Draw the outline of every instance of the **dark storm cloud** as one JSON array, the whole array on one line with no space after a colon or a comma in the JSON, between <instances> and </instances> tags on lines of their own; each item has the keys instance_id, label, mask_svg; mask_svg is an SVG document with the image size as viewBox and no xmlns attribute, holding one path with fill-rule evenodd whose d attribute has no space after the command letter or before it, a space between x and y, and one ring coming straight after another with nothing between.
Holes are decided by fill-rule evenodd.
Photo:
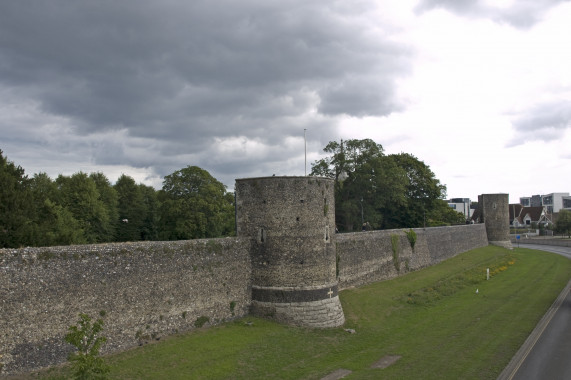
<instances>
[{"instance_id":1,"label":"dark storm cloud","mask_svg":"<svg viewBox=\"0 0 571 380\"><path fill-rule=\"evenodd\" d=\"M416 9L418 13L434 9L446 9L456 14L472 18L484 18L491 19L497 22L509 24L519 28L528 28L540 21L544 13L552 7L568 1L569 0L520 0L514 1L510 7L504 8L496 8L488 5L477 0L421 0Z\"/></svg>"},{"instance_id":2,"label":"dark storm cloud","mask_svg":"<svg viewBox=\"0 0 571 380\"><path fill-rule=\"evenodd\" d=\"M513 119L512 125L517 135L508 143L508 146L517 146L529 141L537 140L542 141L552 141L561 139L567 129L571 129L571 104L568 102L558 102L552 103L540 104Z\"/></svg>"},{"instance_id":3,"label":"dark storm cloud","mask_svg":"<svg viewBox=\"0 0 571 380\"><path fill-rule=\"evenodd\" d=\"M394 101L393 91L394 85L389 81L382 82L371 85L370 80L374 82L374 78L349 78L331 86L321 94L322 105L318 108L322 113L335 115L341 112L360 117L371 115L370 109L377 110L377 115L385 115L397 110L401 110L401 105Z\"/></svg>"},{"instance_id":4,"label":"dark storm cloud","mask_svg":"<svg viewBox=\"0 0 571 380\"><path fill-rule=\"evenodd\" d=\"M123 131L122 141L100 141L89 146L97 163L147 166L168 167L167 161L180 166L185 155L201 162L208 162L207 153L216 138L242 136L259 139L266 145L277 146L288 136L297 136L305 128L311 128L322 144L330 140L334 121L324 122L322 118L304 119L300 116L314 109L328 118L343 114L360 117L370 115L383 116L403 107L395 97L394 80L409 72L411 53L366 25L370 4L365 1L349 6L327 0L274 2L260 1L100 1L92 2L57 0L41 2L23 0L3 2L0 6L0 84L19 97L37 103L44 114L64 117L80 136ZM153 147L143 156L129 139L137 139ZM229 157L218 165L233 166L233 158Z\"/></svg>"}]
</instances>

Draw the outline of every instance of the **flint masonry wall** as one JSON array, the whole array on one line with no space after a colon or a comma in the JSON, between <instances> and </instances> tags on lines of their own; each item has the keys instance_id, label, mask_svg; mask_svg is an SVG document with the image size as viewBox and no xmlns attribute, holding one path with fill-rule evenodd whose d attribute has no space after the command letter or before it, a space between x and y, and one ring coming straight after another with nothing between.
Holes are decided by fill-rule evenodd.
<instances>
[{"instance_id":1,"label":"flint masonry wall","mask_svg":"<svg viewBox=\"0 0 571 380\"><path fill-rule=\"evenodd\" d=\"M251 256L252 264L252 303L251 312L255 315L269 317L283 323L308 327L334 327L342 325L345 320L338 294L336 271L335 238L334 181L328 178L310 177L263 177L259 178L237 179L236 184L237 220L238 236L248 237L252 244Z\"/></svg>"},{"instance_id":2,"label":"flint masonry wall","mask_svg":"<svg viewBox=\"0 0 571 380\"><path fill-rule=\"evenodd\" d=\"M503 248L513 249L510 241L509 218L509 213L508 209L509 205L509 194L483 194L478 196L478 206L480 214L480 221L486 225L487 236L490 244L505 247Z\"/></svg>"},{"instance_id":3,"label":"flint masonry wall","mask_svg":"<svg viewBox=\"0 0 571 380\"><path fill-rule=\"evenodd\" d=\"M193 329L197 320L208 318L207 325L247 315L251 301L249 243L243 239L228 238L203 240L167 242L145 242L40 248L8 249L0 250L0 362L2 374L23 372L65 362L72 347L63 340L69 326L77 323L78 313L86 313L95 318L105 311L104 335L108 338L103 351L110 352L122 350L181 331Z\"/></svg>"},{"instance_id":4,"label":"flint masonry wall","mask_svg":"<svg viewBox=\"0 0 571 380\"><path fill-rule=\"evenodd\" d=\"M254 261L262 268L264 254L274 254L255 249L253 240L249 237L167 242L147 242L0 250L0 376L28 371L64 362L71 347L62 341L69 326L76 324L79 312L95 317L105 310L104 334L108 339L103 352L116 352L170 334L195 328L195 322L203 316L212 324L247 315L252 305ZM432 265L465 251L488 245L485 224L416 229L417 241L413 252L403 230L379 231L329 235L329 243L325 227L332 228L329 211L319 189L311 188L309 194L317 194L315 206L324 219L310 224L319 234L321 241L309 244L315 259L326 258L324 269L300 256L267 256L281 259L295 272L296 266L311 265L322 274L311 277L298 289L284 277L276 276L278 282L265 282L262 270L256 280L259 288L274 287L284 288L282 294L269 292L264 295L295 296L302 294L313 297L314 289L321 300L309 314L320 308L334 311L327 302L338 299L337 290L391 278L404 273ZM303 299L295 302L272 302L277 309L298 308L301 315L307 306ZM298 237L285 232L286 243L305 248L303 231ZM398 235L398 260L393 259L391 235ZM272 238L272 229L280 225L270 223L264 239ZM311 216L301 211L300 220ZM320 293L327 284L327 297ZM285 218L298 216L285 213Z\"/></svg>"},{"instance_id":5,"label":"flint masonry wall","mask_svg":"<svg viewBox=\"0 0 571 380\"><path fill-rule=\"evenodd\" d=\"M402 274L436 264L463 252L488 245L485 226L481 224L471 225L414 229L417 239L413 250L404 230L389 230L365 232L359 232L348 234L338 234L336 240L338 266L339 288L344 289L371 283L392 278ZM398 236L398 242L395 246L397 254L393 253L393 245L391 236Z\"/></svg>"}]
</instances>

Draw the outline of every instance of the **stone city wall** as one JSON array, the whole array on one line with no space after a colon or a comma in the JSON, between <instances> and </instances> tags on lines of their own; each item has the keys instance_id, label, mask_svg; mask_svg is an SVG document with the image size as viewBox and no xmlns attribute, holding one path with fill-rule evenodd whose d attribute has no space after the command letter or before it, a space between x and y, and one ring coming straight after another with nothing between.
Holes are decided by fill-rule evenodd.
<instances>
[{"instance_id":1,"label":"stone city wall","mask_svg":"<svg viewBox=\"0 0 571 380\"><path fill-rule=\"evenodd\" d=\"M404 229L349 233L336 235L339 286L340 290L355 286L358 286L392 278L404 273L433 265L466 251L489 245L484 224L470 225L412 229L416 234L416 242L413 250ZM395 239L394 245L396 254L393 250L393 239Z\"/></svg>"},{"instance_id":2,"label":"stone city wall","mask_svg":"<svg viewBox=\"0 0 571 380\"><path fill-rule=\"evenodd\" d=\"M40 248L0 249L0 353L1 375L28 371L64 362L72 347L62 340L69 326L77 323L79 313L86 313L95 319L104 310L104 335L109 339L104 346L104 352L115 352L178 332L194 329L196 320L208 318L208 325L247 315L252 302L251 240L247 238L227 238L188 241L124 243ZM484 224L477 225L415 229L417 241L413 252L404 230L377 231L334 235L333 240L337 247L339 289L366 284L398 276L392 251L391 235L398 235L398 259L400 274L432 265L467 250L487 245ZM316 295L320 303L311 310L302 310L305 306L292 301L282 306L302 308L298 312L316 314L317 309L330 313L329 296ZM329 290L336 297L337 287ZM314 293L306 291L308 297Z\"/></svg>"},{"instance_id":3,"label":"stone city wall","mask_svg":"<svg viewBox=\"0 0 571 380\"><path fill-rule=\"evenodd\" d=\"M103 352L115 352L153 340L157 340L166 335L195 328L195 322L208 320L207 325L247 315L251 301L249 244L245 239L226 238L221 239L163 242L145 242L40 248L6 249L0 250L0 362L2 374L26 371L64 362L72 347L63 340L69 326L77 323L79 313L86 313L94 319L104 314L104 334L108 339Z\"/></svg>"}]
</instances>

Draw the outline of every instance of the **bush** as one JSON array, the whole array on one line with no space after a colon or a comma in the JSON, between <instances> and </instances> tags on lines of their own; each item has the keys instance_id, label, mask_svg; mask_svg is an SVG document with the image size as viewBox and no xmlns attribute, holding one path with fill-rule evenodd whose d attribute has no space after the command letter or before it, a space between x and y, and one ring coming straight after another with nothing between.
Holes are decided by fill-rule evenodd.
<instances>
[{"instance_id":1,"label":"bush","mask_svg":"<svg viewBox=\"0 0 571 380\"><path fill-rule=\"evenodd\" d=\"M417 238L417 236L414 230L410 229L408 230L410 231L404 231L411 246L412 251L414 252L414 249Z\"/></svg>"},{"instance_id":2,"label":"bush","mask_svg":"<svg viewBox=\"0 0 571 380\"><path fill-rule=\"evenodd\" d=\"M202 316L198 318L197 319L194 323L195 327L200 328L206 323L209 322L209 317L203 316Z\"/></svg>"},{"instance_id":3,"label":"bush","mask_svg":"<svg viewBox=\"0 0 571 380\"><path fill-rule=\"evenodd\" d=\"M87 314L79 314L80 319L77 326L70 326L68 334L65 337L65 341L71 344L77 348L77 352L71 353L68 358L74 372L74 378L83 380L92 379L106 379L109 368L99 356L99 351L103 343L106 343L106 338L101 336L97 336L103 329L103 320L99 319L92 324L91 319Z\"/></svg>"},{"instance_id":4,"label":"bush","mask_svg":"<svg viewBox=\"0 0 571 380\"><path fill-rule=\"evenodd\" d=\"M561 210L558 217L556 224L556 231L564 235L566 234L570 239L571 237L571 212L566 210Z\"/></svg>"}]
</instances>

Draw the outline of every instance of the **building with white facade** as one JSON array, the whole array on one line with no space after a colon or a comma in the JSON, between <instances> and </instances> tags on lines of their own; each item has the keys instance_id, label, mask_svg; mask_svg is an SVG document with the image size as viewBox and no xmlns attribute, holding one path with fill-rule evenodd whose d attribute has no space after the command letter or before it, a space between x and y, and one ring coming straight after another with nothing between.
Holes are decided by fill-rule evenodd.
<instances>
[{"instance_id":1,"label":"building with white facade","mask_svg":"<svg viewBox=\"0 0 571 380\"><path fill-rule=\"evenodd\" d=\"M535 207L544 206L548 214L552 214L557 213L562 209L566 209L571 210L571 197L568 192L562 192L558 193L551 193L543 195L534 195L530 197L520 197L520 204L525 207Z\"/></svg>"},{"instance_id":2,"label":"building with white facade","mask_svg":"<svg viewBox=\"0 0 571 380\"><path fill-rule=\"evenodd\" d=\"M450 207L460 213L464 214L467 220L470 219L475 209L471 209L471 202L469 198L453 198L447 201L449 207Z\"/></svg>"},{"instance_id":3,"label":"building with white facade","mask_svg":"<svg viewBox=\"0 0 571 380\"><path fill-rule=\"evenodd\" d=\"M564 198L571 199L568 192L566 193L552 193L541 196L542 201L542 205L546 207L547 212L550 214L557 213L564 208Z\"/></svg>"}]
</instances>

